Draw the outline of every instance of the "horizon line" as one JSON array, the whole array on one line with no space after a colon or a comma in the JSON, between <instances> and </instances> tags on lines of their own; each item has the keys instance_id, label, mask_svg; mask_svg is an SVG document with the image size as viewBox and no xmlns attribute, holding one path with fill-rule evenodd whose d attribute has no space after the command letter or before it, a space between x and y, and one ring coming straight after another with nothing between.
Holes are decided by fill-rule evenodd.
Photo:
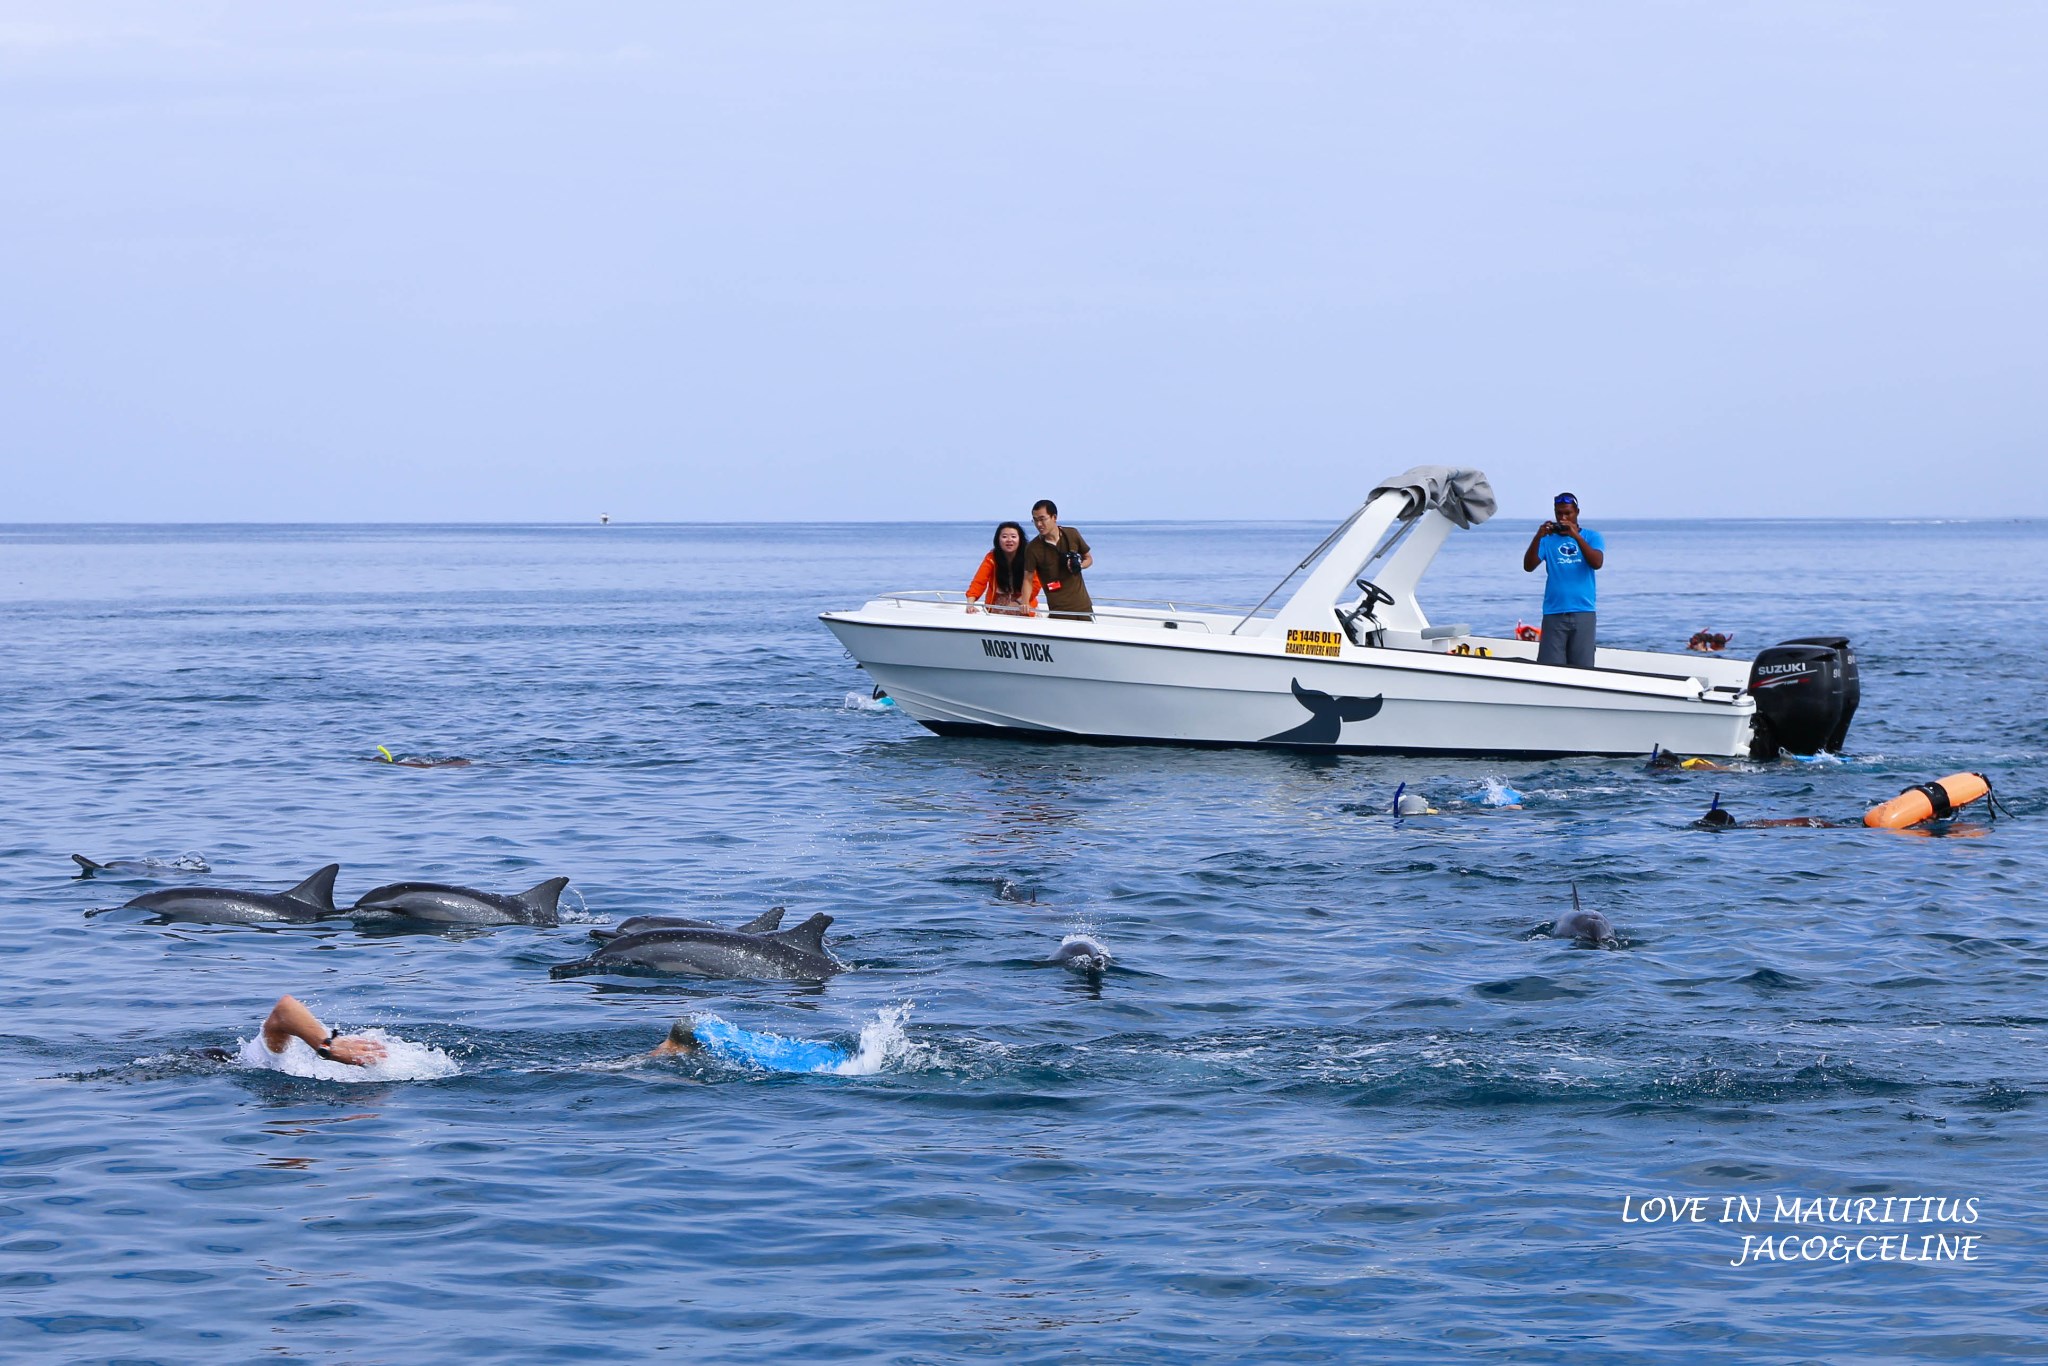
<instances>
[{"instance_id":1,"label":"horizon line","mask_svg":"<svg viewBox=\"0 0 2048 1366\"><path fill-rule=\"evenodd\" d=\"M418 527L473 528L592 528L600 531L623 527L863 526L942 526L981 525L986 518L848 519L801 518L787 519L734 518L727 519L599 521L593 520L341 520L313 521L276 519L200 520L124 520L0 521L0 533L18 529L109 527L118 528L238 527L259 528L312 527L335 528ZM1921 525L2013 524L2048 520L2048 514L2018 514L1993 517L1920 513L1813 516L1730 515L1681 517L1620 515L1599 520L1641 523L1759 522L1785 524L1867 523ZM1202 518L1084 518L1091 525L1118 526L1171 525L1330 525L1329 517ZM1520 516L1497 515L1487 521L1530 521L1534 513Z\"/></svg>"}]
</instances>

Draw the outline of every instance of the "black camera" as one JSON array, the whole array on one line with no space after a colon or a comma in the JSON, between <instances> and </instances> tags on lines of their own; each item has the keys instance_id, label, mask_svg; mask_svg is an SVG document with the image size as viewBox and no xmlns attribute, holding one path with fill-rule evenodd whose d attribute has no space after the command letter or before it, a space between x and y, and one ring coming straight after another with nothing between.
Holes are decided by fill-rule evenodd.
<instances>
[{"instance_id":1,"label":"black camera","mask_svg":"<svg viewBox=\"0 0 2048 1366\"><path fill-rule=\"evenodd\" d=\"M1068 551L1063 554L1062 561L1065 572L1069 574L1079 574L1082 569L1082 555L1076 552Z\"/></svg>"}]
</instances>

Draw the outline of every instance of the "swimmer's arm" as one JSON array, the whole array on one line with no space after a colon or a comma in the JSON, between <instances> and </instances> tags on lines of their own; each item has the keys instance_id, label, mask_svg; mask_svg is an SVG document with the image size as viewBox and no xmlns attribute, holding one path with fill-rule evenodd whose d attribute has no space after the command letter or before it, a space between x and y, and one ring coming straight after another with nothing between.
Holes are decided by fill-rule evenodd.
<instances>
[{"instance_id":1,"label":"swimmer's arm","mask_svg":"<svg viewBox=\"0 0 2048 1366\"><path fill-rule=\"evenodd\" d=\"M289 994L280 998L263 1024L262 1035L265 1047L272 1053L283 1053L291 1038L298 1038L324 1057L353 1066L366 1066L383 1060L387 1051L382 1044L368 1038L333 1036L306 1007Z\"/></svg>"}]
</instances>

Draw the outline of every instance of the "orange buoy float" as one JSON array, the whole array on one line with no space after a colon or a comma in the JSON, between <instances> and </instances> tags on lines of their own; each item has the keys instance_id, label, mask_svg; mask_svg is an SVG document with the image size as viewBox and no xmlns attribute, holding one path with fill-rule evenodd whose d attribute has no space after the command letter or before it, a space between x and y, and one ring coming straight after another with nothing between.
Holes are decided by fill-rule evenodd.
<instances>
[{"instance_id":1,"label":"orange buoy float","mask_svg":"<svg viewBox=\"0 0 2048 1366\"><path fill-rule=\"evenodd\" d=\"M1523 641L1536 641L1540 639L1542 633L1540 627L1534 626L1518 621L1514 633L1516 639Z\"/></svg>"},{"instance_id":2,"label":"orange buoy float","mask_svg":"<svg viewBox=\"0 0 2048 1366\"><path fill-rule=\"evenodd\" d=\"M1990 781L1981 773L1963 772L1909 788L1898 796L1867 811L1863 823L1870 828L1903 829L1933 819L1947 819L1964 806L1987 796L1991 790Z\"/></svg>"}]
</instances>

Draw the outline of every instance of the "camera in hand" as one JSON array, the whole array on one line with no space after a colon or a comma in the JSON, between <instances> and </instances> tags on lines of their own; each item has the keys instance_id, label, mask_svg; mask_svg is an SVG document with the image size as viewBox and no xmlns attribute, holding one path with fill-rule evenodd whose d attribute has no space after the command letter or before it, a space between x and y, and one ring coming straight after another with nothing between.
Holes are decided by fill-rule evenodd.
<instances>
[{"instance_id":1,"label":"camera in hand","mask_svg":"<svg viewBox=\"0 0 2048 1366\"><path fill-rule=\"evenodd\" d=\"M1082 557L1078 552L1067 551L1062 555L1061 562L1067 574L1079 574L1082 569Z\"/></svg>"}]
</instances>

